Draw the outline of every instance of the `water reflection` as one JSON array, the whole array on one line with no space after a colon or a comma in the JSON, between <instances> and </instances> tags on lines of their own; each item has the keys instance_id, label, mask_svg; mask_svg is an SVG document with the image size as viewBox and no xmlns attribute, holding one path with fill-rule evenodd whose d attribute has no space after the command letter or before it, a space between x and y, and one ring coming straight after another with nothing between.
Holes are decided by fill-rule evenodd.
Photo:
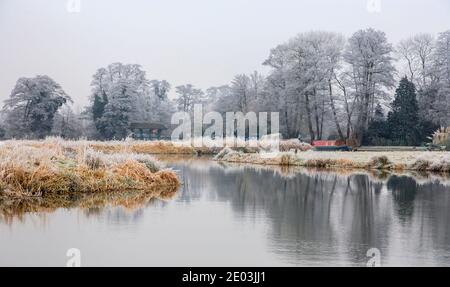
<instances>
[{"instance_id":1,"label":"water reflection","mask_svg":"<svg viewBox=\"0 0 450 287\"><path fill-rule=\"evenodd\" d=\"M381 249L383 263L390 265L450 265L450 230L448 226L450 222L450 188L446 185L448 178L439 175L397 174L379 174L347 171L343 173L307 170L291 170L272 167L238 166L191 160L182 162L172 161L172 165L179 169L184 182L184 187L181 191L180 200L190 201L198 199L207 191L208 199L230 203L235 215L244 218L251 219L262 217L270 224L270 242L272 251L278 254L283 261L291 264L312 265L364 265L367 260L366 251L370 248L375 247Z\"/></svg>"},{"instance_id":2,"label":"water reflection","mask_svg":"<svg viewBox=\"0 0 450 287\"><path fill-rule=\"evenodd\" d=\"M156 200L169 200L173 198L177 191L178 187L163 187L149 191L130 191L106 193L79 193L39 197L22 197L0 196L0 221L11 225L15 219L22 220L24 216L29 213L51 213L61 208L68 209L81 209L87 217L95 217L100 215L106 210L109 212L110 216L115 216L117 221L125 221L136 220L142 212L142 208L149 205ZM128 212L124 212L123 209L113 211L111 215L110 207L121 207L129 211L133 211L132 215Z\"/></svg>"},{"instance_id":3,"label":"water reflection","mask_svg":"<svg viewBox=\"0 0 450 287\"><path fill-rule=\"evenodd\" d=\"M73 240L91 255L89 265L190 265L350 265L365 266L367 249L380 248L382 265L450 265L450 179L442 175L409 173L397 174L358 172L348 170L327 171L273 167L221 164L206 158L169 158L162 158L168 166L176 170L184 185L171 200L163 201L154 196L132 199L78 198L64 199L61 206L83 211L79 229L70 239L64 238L65 226L75 221L73 213L63 214L57 212L58 208L42 201L32 203L0 201L1 218L14 229L8 238L1 236L4 231L0 225L0 246L11 246L11 254L0 259L0 265L7 265L17 253L24 252L23 247L14 245L23 233L32 238L42 236L44 250L52 250L53 246L44 242L44 236L31 227L11 220L14 216L26 217L29 212L40 214L46 210L49 220L60 221L60 225L50 227L54 242L59 242L66 247ZM103 245L110 241L110 250ZM83 242L83 237L89 237L89 242ZM127 208L113 208L109 206L121 206ZM24 261L18 258L18 265Z\"/></svg>"}]
</instances>

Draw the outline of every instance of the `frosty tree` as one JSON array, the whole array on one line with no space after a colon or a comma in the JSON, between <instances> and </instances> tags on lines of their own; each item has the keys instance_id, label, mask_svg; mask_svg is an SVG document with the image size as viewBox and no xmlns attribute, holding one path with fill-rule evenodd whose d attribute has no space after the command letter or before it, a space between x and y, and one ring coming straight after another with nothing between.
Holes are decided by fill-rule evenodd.
<instances>
[{"instance_id":1,"label":"frosty tree","mask_svg":"<svg viewBox=\"0 0 450 287\"><path fill-rule=\"evenodd\" d=\"M354 137L360 144L367 129L369 123L373 116L377 102L387 96L385 92L394 86L394 75L395 69L393 65L393 59L392 55L393 49L392 45L388 42L384 32L371 29L357 31L352 35L348 41L348 45L344 55L345 60L349 67L348 74L351 79L353 92L357 103L356 110L356 125L354 131Z\"/></svg>"},{"instance_id":2,"label":"frosty tree","mask_svg":"<svg viewBox=\"0 0 450 287\"><path fill-rule=\"evenodd\" d=\"M187 112L191 112L194 108L194 104L198 103L202 100L203 92L202 90L196 88L191 84L187 84L185 85L181 85L176 87L177 98L176 99L176 103L179 111Z\"/></svg>"},{"instance_id":3,"label":"frosty tree","mask_svg":"<svg viewBox=\"0 0 450 287\"><path fill-rule=\"evenodd\" d=\"M139 65L131 64L113 63L105 68L101 68L93 75L90 113L94 122L100 138L105 139L111 139L115 138L120 139L128 136L130 122L137 121L144 121L165 122L170 121L171 106L168 99L167 95L171 85L166 81L153 80L151 81L147 80L146 74Z\"/></svg>"},{"instance_id":4,"label":"frosty tree","mask_svg":"<svg viewBox=\"0 0 450 287\"><path fill-rule=\"evenodd\" d=\"M60 85L48 76L44 75L40 75L33 78L19 78L9 97L5 102L4 111L6 114L7 129L10 137L25 138L23 137L36 138L43 138L50 134L53 125L55 114L62 105L72 101L70 97L64 92Z\"/></svg>"}]
</instances>

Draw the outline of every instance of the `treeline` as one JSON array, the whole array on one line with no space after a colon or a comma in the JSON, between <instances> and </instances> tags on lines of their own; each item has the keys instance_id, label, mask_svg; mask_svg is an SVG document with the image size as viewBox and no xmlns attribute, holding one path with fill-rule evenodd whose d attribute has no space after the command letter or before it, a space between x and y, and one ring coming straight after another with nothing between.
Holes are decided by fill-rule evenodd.
<instances>
[{"instance_id":1,"label":"treeline","mask_svg":"<svg viewBox=\"0 0 450 287\"><path fill-rule=\"evenodd\" d=\"M130 122L156 122L169 125L172 113L176 111L174 104L168 98L170 84L164 80L148 80L145 73L139 65L131 64L114 63L106 67L98 69L91 82L92 92L89 99L90 103L85 109L76 114L69 105L73 101L54 80L47 76L37 76L33 78L19 78L10 96L6 101L2 112L3 122L1 133L3 138L43 138L47 136L57 136L74 139L84 137L84 138L104 140L123 139L130 135Z\"/></svg>"},{"instance_id":2,"label":"treeline","mask_svg":"<svg viewBox=\"0 0 450 287\"><path fill-rule=\"evenodd\" d=\"M156 122L169 125L172 112L179 111L192 112L194 104L203 103L205 111L279 112L281 132L285 138L301 137L305 140L326 139L351 140L361 144L419 145L438 127L450 125L450 30L437 35L419 34L404 40L395 46L389 43L384 32L370 29L356 31L348 40L339 33L319 31L303 33L273 48L263 63L271 69L267 75L256 73L236 75L230 84L209 88L204 91L188 84L175 87L176 98L172 100L168 96L171 86L167 81L149 80L140 66L116 63L97 70L93 77L90 103L81 113L75 113L69 108L70 98L59 85L47 76L19 79L3 109L3 136L7 138L41 138L51 134L71 138L85 137L96 139L122 139L130 134L129 123L138 121Z\"/></svg>"}]
</instances>

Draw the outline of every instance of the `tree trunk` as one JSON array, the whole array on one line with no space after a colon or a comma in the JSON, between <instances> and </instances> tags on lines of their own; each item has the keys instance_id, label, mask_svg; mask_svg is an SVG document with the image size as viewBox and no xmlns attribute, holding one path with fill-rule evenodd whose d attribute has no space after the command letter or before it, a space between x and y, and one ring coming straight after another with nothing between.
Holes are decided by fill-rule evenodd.
<instances>
[{"instance_id":1,"label":"tree trunk","mask_svg":"<svg viewBox=\"0 0 450 287\"><path fill-rule=\"evenodd\" d=\"M308 127L310 135L310 141L312 142L315 138L314 132L312 124L311 113L311 111L309 103L309 97L308 92L305 92L304 97L305 95L305 106L307 117Z\"/></svg>"},{"instance_id":2,"label":"tree trunk","mask_svg":"<svg viewBox=\"0 0 450 287\"><path fill-rule=\"evenodd\" d=\"M317 98L316 90L314 87L313 91L314 101L314 114L315 118L316 130L317 139L321 139L320 134L320 124L318 111Z\"/></svg>"},{"instance_id":3,"label":"tree trunk","mask_svg":"<svg viewBox=\"0 0 450 287\"><path fill-rule=\"evenodd\" d=\"M336 110L332 93L332 88L331 81L330 78L328 83L329 85L329 89L330 103L333 115L338 133L339 138L344 141L344 137L338 120Z\"/></svg>"},{"instance_id":4,"label":"tree trunk","mask_svg":"<svg viewBox=\"0 0 450 287\"><path fill-rule=\"evenodd\" d=\"M361 145L364 134L367 128L369 116L369 107L371 99L372 71L371 73L372 64L365 68L368 70L366 72L367 74L364 80L363 87L363 95L360 109L358 117L356 139L358 141L358 145Z\"/></svg>"},{"instance_id":5,"label":"tree trunk","mask_svg":"<svg viewBox=\"0 0 450 287\"><path fill-rule=\"evenodd\" d=\"M287 101L285 101L285 105L284 109L285 119L286 130L286 134L290 137L291 132L290 130L288 114L288 108Z\"/></svg>"}]
</instances>

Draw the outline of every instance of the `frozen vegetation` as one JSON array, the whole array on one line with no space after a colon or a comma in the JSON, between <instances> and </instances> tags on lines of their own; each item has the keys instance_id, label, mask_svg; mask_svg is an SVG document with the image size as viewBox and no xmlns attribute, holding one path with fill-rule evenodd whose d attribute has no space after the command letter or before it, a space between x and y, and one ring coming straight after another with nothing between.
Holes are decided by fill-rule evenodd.
<instances>
[{"instance_id":1,"label":"frozen vegetation","mask_svg":"<svg viewBox=\"0 0 450 287\"><path fill-rule=\"evenodd\" d=\"M3 142L0 146L0 197L57 197L67 194L113 192L139 191L159 196L163 193L175 193L180 183L174 171L161 169L157 161L149 155L135 153L132 149L120 148L105 148L100 144L100 148L93 147L91 143L80 141L67 141L57 138L52 138L42 141L26 141L14 140Z\"/></svg>"},{"instance_id":2,"label":"frozen vegetation","mask_svg":"<svg viewBox=\"0 0 450 287\"><path fill-rule=\"evenodd\" d=\"M265 155L258 153L246 153L224 148L214 159L226 162L251 163L269 165L277 165L300 166L322 168L355 168L368 169L391 170L410 170L440 172L450 172L450 153L446 152L414 151L370 152L321 152L311 150L297 153L291 152L282 152L271 155Z\"/></svg>"},{"instance_id":3,"label":"frozen vegetation","mask_svg":"<svg viewBox=\"0 0 450 287\"><path fill-rule=\"evenodd\" d=\"M450 125L450 116L448 105L450 101L450 29L435 35L425 33L413 35L395 44L389 41L385 32L371 28L356 31L347 38L338 32L326 31L312 31L300 33L273 47L261 61L268 72L263 74L256 71L248 74L238 74L222 85L201 89L189 83L172 87L168 81L155 79L140 64L114 63L99 68L92 76L91 94L82 96L89 97L89 104L79 111L72 111L71 103L79 100L66 93L63 87L49 76L22 77L17 80L1 112L0 139L42 139L48 136L59 136L67 139L122 140L133 134L132 123L153 123L162 125L167 128L162 137L168 139L171 133L171 117L176 112L184 112L192 116L195 104L201 104L205 113L213 111L223 115L228 112L279 112L279 131L285 139L300 137L306 141L336 139L358 145L400 145L417 146L428 142L428 138L438 127ZM173 89L173 97L168 97Z\"/></svg>"}]
</instances>

